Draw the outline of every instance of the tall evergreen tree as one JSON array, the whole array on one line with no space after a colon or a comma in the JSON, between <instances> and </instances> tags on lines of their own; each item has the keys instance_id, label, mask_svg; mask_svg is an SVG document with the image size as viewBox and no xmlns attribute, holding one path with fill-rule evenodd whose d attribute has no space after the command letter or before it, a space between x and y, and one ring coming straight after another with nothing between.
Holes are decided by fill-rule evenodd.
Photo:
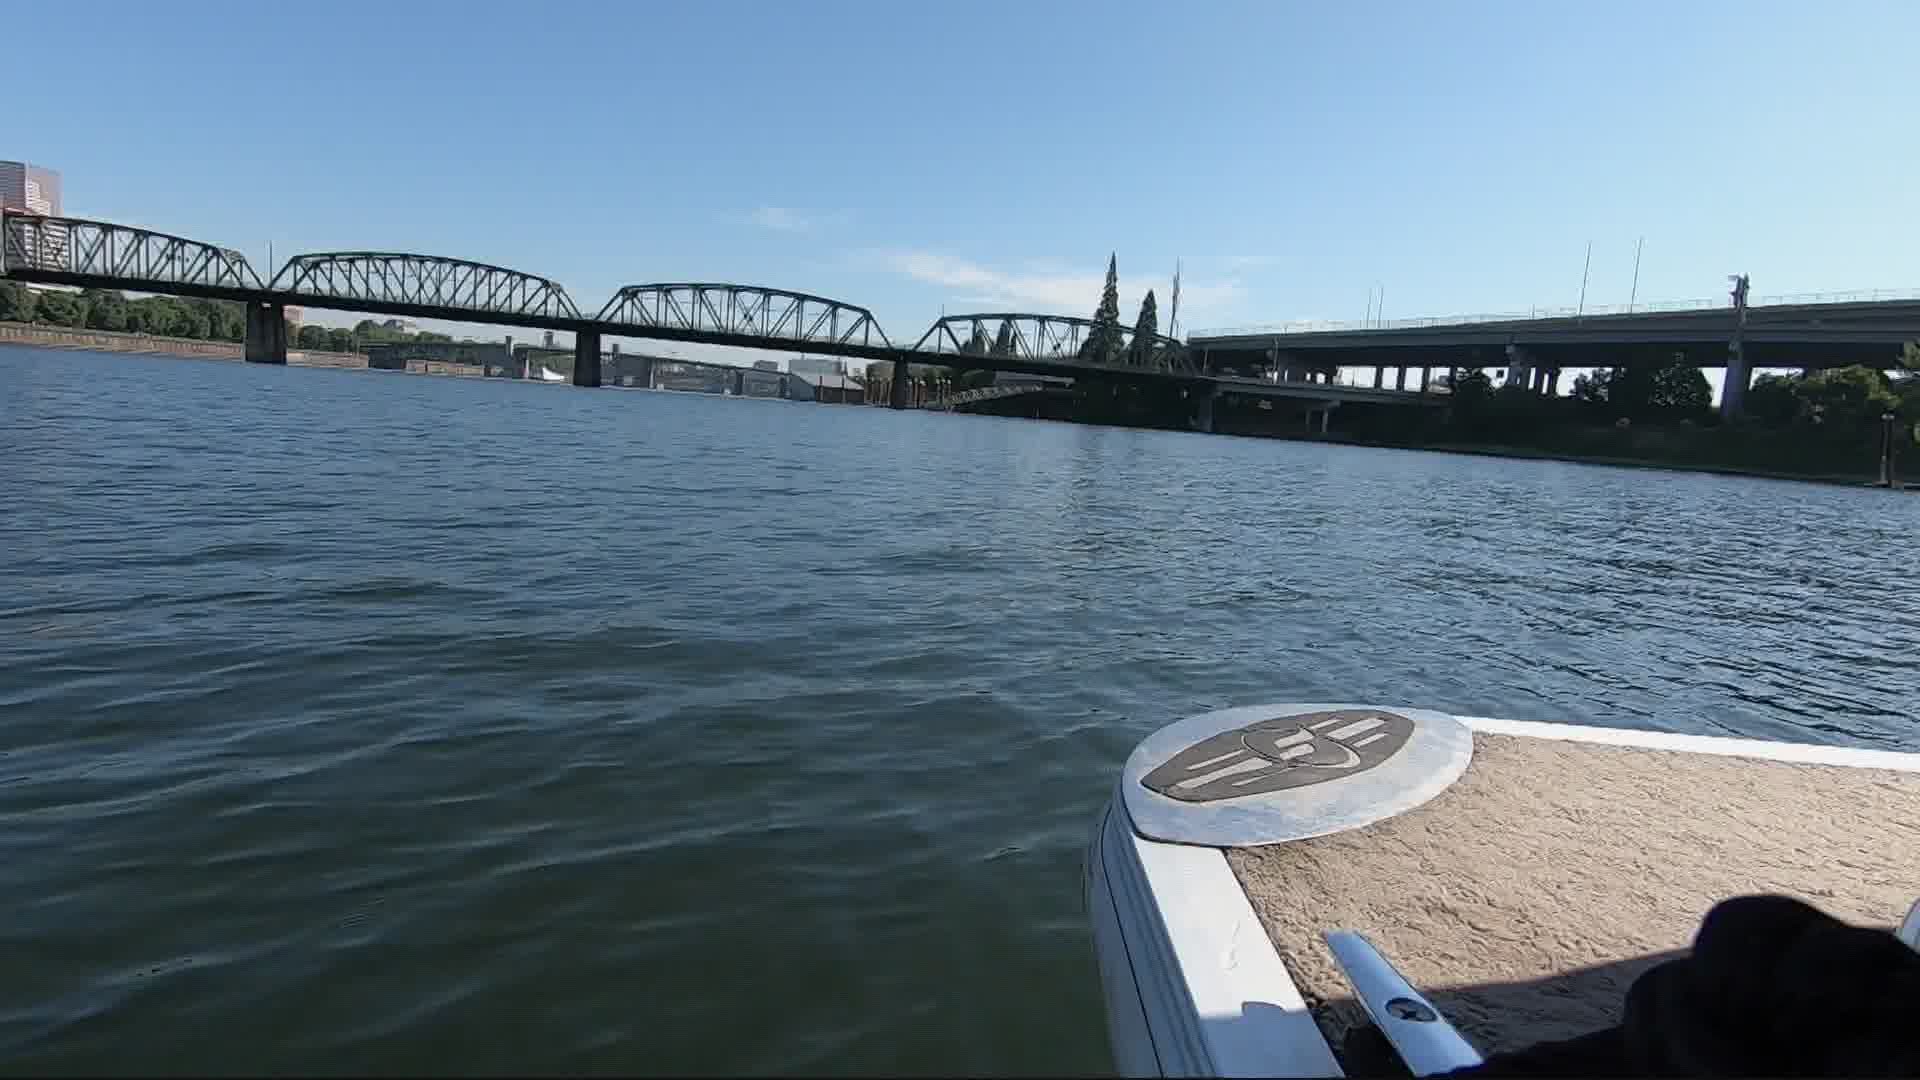
<instances>
[{"instance_id":1,"label":"tall evergreen tree","mask_svg":"<svg viewBox=\"0 0 1920 1080\"><path fill-rule=\"evenodd\" d=\"M1015 351L1013 322L1009 319L1003 319L998 330L992 349L991 355L998 357L1012 357Z\"/></svg>"},{"instance_id":2,"label":"tall evergreen tree","mask_svg":"<svg viewBox=\"0 0 1920 1080\"><path fill-rule=\"evenodd\" d=\"M1132 342L1132 350L1137 364L1151 365L1156 347L1157 329L1157 302L1153 290L1149 289L1142 301L1136 321Z\"/></svg>"},{"instance_id":3,"label":"tall evergreen tree","mask_svg":"<svg viewBox=\"0 0 1920 1080\"><path fill-rule=\"evenodd\" d=\"M1093 318L1094 326L1083 352L1096 362L1111 362L1117 358L1121 340L1117 275L1117 252L1110 257L1101 299Z\"/></svg>"}]
</instances>

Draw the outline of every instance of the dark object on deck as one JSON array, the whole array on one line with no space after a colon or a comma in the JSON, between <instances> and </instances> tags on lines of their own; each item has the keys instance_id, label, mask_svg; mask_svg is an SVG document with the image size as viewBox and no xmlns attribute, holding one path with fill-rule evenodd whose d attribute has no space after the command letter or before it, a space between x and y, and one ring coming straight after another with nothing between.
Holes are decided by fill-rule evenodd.
<instances>
[{"instance_id":1,"label":"dark object on deck","mask_svg":"<svg viewBox=\"0 0 1920 1080\"><path fill-rule=\"evenodd\" d=\"M1885 930L1848 925L1800 901L1780 895L1744 896L1719 903L1704 919L1691 953L1644 972L1627 994L1623 1023L1612 1029L1490 1057L1480 1065L1446 1074L1454 1077L1545 1076L1920 1076L1920 955Z\"/></svg>"}]
</instances>

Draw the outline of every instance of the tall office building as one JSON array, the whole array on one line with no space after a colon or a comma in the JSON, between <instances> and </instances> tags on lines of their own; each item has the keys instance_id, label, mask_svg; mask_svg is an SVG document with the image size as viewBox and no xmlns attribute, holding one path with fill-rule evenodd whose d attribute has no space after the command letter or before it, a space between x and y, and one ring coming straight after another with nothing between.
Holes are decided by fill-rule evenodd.
<instances>
[{"instance_id":1,"label":"tall office building","mask_svg":"<svg viewBox=\"0 0 1920 1080\"><path fill-rule=\"evenodd\" d=\"M0 208L53 216L62 215L60 175L53 170L18 161L0 161Z\"/></svg>"},{"instance_id":2,"label":"tall office building","mask_svg":"<svg viewBox=\"0 0 1920 1080\"><path fill-rule=\"evenodd\" d=\"M790 358L787 369L792 373L808 377L815 377L831 375L843 375L847 373L847 366L845 360L829 357L801 355Z\"/></svg>"}]
</instances>

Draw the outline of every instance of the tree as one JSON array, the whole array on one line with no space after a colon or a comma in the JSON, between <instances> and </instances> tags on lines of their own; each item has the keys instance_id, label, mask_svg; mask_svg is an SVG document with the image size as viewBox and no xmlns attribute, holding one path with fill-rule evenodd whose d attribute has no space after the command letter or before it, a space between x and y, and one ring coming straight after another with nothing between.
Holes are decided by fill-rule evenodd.
<instances>
[{"instance_id":1,"label":"tree","mask_svg":"<svg viewBox=\"0 0 1920 1080\"><path fill-rule=\"evenodd\" d=\"M328 347L329 339L327 328L311 324L305 324L300 327L295 339L299 348L307 350L324 350Z\"/></svg>"},{"instance_id":2,"label":"tree","mask_svg":"<svg viewBox=\"0 0 1920 1080\"><path fill-rule=\"evenodd\" d=\"M996 336L990 354L996 357L1012 357L1015 352L1014 327L1011 319L1003 319Z\"/></svg>"},{"instance_id":3,"label":"tree","mask_svg":"<svg viewBox=\"0 0 1920 1080\"><path fill-rule=\"evenodd\" d=\"M47 292L40 295L36 303L37 320L48 325L67 327L80 327L86 322L87 308L78 295L67 292Z\"/></svg>"},{"instance_id":4,"label":"tree","mask_svg":"<svg viewBox=\"0 0 1920 1080\"><path fill-rule=\"evenodd\" d=\"M1589 407L1599 407L1607 404L1609 388L1615 369L1599 368L1587 374L1578 376L1573 381L1570 396L1574 401Z\"/></svg>"},{"instance_id":5,"label":"tree","mask_svg":"<svg viewBox=\"0 0 1920 1080\"><path fill-rule=\"evenodd\" d=\"M349 352L354 351L355 343L352 331L344 328L336 328L328 331L328 342L326 347L331 351L340 352Z\"/></svg>"},{"instance_id":6,"label":"tree","mask_svg":"<svg viewBox=\"0 0 1920 1080\"><path fill-rule=\"evenodd\" d=\"M1875 369L1857 365L1844 368L1825 370L1798 380L1798 391L1810 419L1819 424L1839 430L1853 430L1871 424L1878 425L1882 414L1899 408L1902 400L1894 394L1885 376Z\"/></svg>"},{"instance_id":7,"label":"tree","mask_svg":"<svg viewBox=\"0 0 1920 1080\"><path fill-rule=\"evenodd\" d=\"M1701 370L1676 356L1664 365L1654 370L1650 378L1649 413L1671 419L1699 419L1709 414L1712 401L1711 387Z\"/></svg>"},{"instance_id":8,"label":"tree","mask_svg":"<svg viewBox=\"0 0 1920 1080\"><path fill-rule=\"evenodd\" d=\"M1143 298L1136 321L1132 340L1135 362L1144 365L1151 363L1156 345L1157 331L1157 305L1154 291L1150 288Z\"/></svg>"},{"instance_id":9,"label":"tree","mask_svg":"<svg viewBox=\"0 0 1920 1080\"><path fill-rule=\"evenodd\" d=\"M1094 326L1081 350L1081 359L1097 362L1111 362L1119 351L1121 339L1117 277L1117 253L1111 255L1100 302L1093 319Z\"/></svg>"},{"instance_id":10,"label":"tree","mask_svg":"<svg viewBox=\"0 0 1920 1080\"><path fill-rule=\"evenodd\" d=\"M124 331L127 327L127 304L123 295L115 291L89 289L82 292L82 299L87 308L85 324L88 328L109 331Z\"/></svg>"},{"instance_id":11,"label":"tree","mask_svg":"<svg viewBox=\"0 0 1920 1080\"><path fill-rule=\"evenodd\" d=\"M1748 418L1759 423L1774 426L1784 426L1803 418L1804 403L1799 393L1796 378L1767 374L1758 378L1748 390L1744 402L1744 411Z\"/></svg>"},{"instance_id":12,"label":"tree","mask_svg":"<svg viewBox=\"0 0 1920 1080\"><path fill-rule=\"evenodd\" d=\"M168 331L170 335L194 339L208 339L211 335L211 323L205 310L193 303L184 301L176 301L169 309L170 321Z\"/></svg>"},{"instance_id":13,"label":"tree","mask_svg":"<svg viewBox=\"0 0 1920 1080\"><path fill-rule=\"evenodd\" d=\"M1575 380L1571 396L1582 405L1608 419L1655 420L1673 421L1702 419L1709 415L1712 396L1710 385L1700 371L1676 353L1661 357L1649 355L1618 367L1598 369Z\"/></svg>"},{"instance_id":14,"label":"tree","mask_svg":"<svg viewBox=\"0 0 1920 1080\"><path fill-rule=\"evenodd\" d=\"M0 321L30 322L34 319L36 304L36 294L17 281L0 281Z\"/></svg>"},{"instance_id":15,"label":"tree","mask_svg":"<svg viewBox=\"0 0 1920 1080\"><path fill-rule=\"evenodd\" d=\"M1453 401L1457 402L1465 400L1490 398L1493 390L1491 380L1483 368L1474 367L1460 370L1455 376L1451 377L1449 387Z\"/></svg>"},{"instance_id":16,"label":"tree","mask_svg":"<svg viewBox=\"0 0 1920 1080\"><path fill-rule=\"evenodd\" d=\"M204 317L207 327L206 338L212 340L243 342L245 335L245 315L242 306L237 302L213 300L196 300L192 302Z\"/></svg>"}]
</instances>

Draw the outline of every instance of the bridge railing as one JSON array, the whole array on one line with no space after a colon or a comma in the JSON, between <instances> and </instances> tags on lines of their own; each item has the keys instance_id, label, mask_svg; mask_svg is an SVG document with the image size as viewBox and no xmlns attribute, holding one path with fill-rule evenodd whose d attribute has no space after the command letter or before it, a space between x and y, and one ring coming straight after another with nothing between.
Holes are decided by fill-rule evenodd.
<instances>
[{"instance_id":1,"label":"bridge railing","mask_svg":"<svg viewBox=\"0 0 1920 1080\"><path fill-rule=\"evenodd\" d=\"M1732 307L1730 297L1638 302L1632 304L1541 307L1520 311L1390 319L1336 320L1303 320L1192 331L1188 339L1274 334L1407 329L1453 326L1465 326L1544 319L1556 319L1705 310ZM1920 288L1855 290L1842 292L1765 295L1751 300L1748 308L1914 300L1920 300Z\"/></svg>"}]
</instances>

